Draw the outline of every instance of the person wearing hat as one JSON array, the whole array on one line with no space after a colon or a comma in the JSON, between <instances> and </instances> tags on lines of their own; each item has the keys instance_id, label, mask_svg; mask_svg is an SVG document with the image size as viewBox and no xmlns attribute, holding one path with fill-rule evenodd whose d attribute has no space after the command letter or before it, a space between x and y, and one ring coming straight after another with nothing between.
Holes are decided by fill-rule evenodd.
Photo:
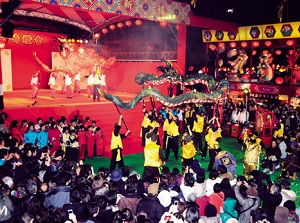
<instances>
[{"instance_id":1,"label":"person wearing hat","mask_svg":"<svg viewBox=\"0 0 300 223\"><path fill-rule=\"evenodd\" d=\"M248 187L249 186L247 182L245 181L238 181L234 189L237 201L238 201L241 207L240 209L238 221L241 223L249 223L250 221L250 214L252 210L256 210L259 208L260 204L260 199L258 196L258 192L255 188L251 187ZM242 184L246 186L248 188L246 191L247 197L244 197L240 192L240 188Z\"/></svg>"},{"instance_id":2,"label":"person wearing hat","mask_svg":"<svg viewBox=\"0 0 300 223\"><path fill-rule=\"evenodd\" d=\"M163 154L162 150L159 145L157 145L158 136L154 134L154 135L151 136L151 142L145 146L144 151L144 166L143 179L150 176L159 176L160 172L159 173L159 169L162 165L162 162L165 161L165 158Z\"/></svg>"},{"instance_id":3,"label":"person wearing hat","mask_svg":"<svg viewBox=\"0 0 300 223\"><path fill-rule=\"evenodd\" d=\"M153 183L149 185L147 190L148 192L148 196L146 196L140 200L137 206L136 213L138 213L141 211L146 211L150 220L154 223L158 223L160 220L162 215L164 214L165 210L164 206L162 205L157 197L158 193L159 184L157 183Z\"/></svg>"},{"instance_id":4,"label":"person wearing hat","mask_svg":"<svg viewBox=\"0 0 300 223\"><path fill-rule=\"evenodd\" d=\"M259 161L261 150L261 146L257 143L257 139L256 135L252 134L250 136L246 138L244 144L245 142L246 147L244 159L244 168L243 175L246 177L249 175L247 174L253 170L259 169L258 168Z\"/></svg>"},{"instance_id":5,"label":"person wearing hat","mask_svg":"<svg viewBox=\"0 0 300 223\"><path fill-rule=\"evenodd\" d=\"M191 165L194 158L197 153L197 151L195 147L194 142L191 136L189 135L188 134L183 142L182 149L182 173L184 174L186 172L186 168Z\"/></svg>"},{"instance_id":6,"label":"person wearing hat","mask_svg":"<svg viewBox=\"0 0 300 223\"><path fill-rule=\"evenodd\" d=\"M124 165L124 163L122 155L122 151L123 147L122 143L122 139L127 137L127 136L130 132L130 130L126 130L128 131L124 134L119 134L121 127L123 115L120 115L118 123L116 123L114 127L114 131L112 133L111 143L110 148L111 148L112 154L110 165L110 169L111 173L114 169L115 170L116 165L118 164L120 170Z\"/></svg>"}]
</instances>

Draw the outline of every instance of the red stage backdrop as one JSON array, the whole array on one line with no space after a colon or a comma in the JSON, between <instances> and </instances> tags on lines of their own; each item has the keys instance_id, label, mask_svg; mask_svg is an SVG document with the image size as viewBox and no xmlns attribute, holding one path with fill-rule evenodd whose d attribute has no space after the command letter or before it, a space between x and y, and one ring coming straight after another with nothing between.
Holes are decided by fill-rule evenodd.
<instances>
[{"instance_id":1,"label":"red stage backdrop","mask_svg":"<svg viewBox=\"0 0 300 223\"><path fill-rule=\"evenodd\" d=\"M57 52L59 43L56 38L61 36L58 34L17 30L16 29L12 39L8 39L4 49L11 49L12 61L12 72L13 90L30 89L30 82L32 74L39 69L38 65L33 57L33 52L37 52L38 57L47 65L50 67L52 63L51 58L51 52ZM137 93L143 88L135 82L135 76L140 72L157 75L156 67L164 65L164 62L116 62L109 70L107 74L107 86L110 91L116 91ZM48 82L49 74L41 70L40 78L41 88L48 89ZM157 87L165 94L167 94L168 83L163 86Z\"/></svg>"}]
</instances>

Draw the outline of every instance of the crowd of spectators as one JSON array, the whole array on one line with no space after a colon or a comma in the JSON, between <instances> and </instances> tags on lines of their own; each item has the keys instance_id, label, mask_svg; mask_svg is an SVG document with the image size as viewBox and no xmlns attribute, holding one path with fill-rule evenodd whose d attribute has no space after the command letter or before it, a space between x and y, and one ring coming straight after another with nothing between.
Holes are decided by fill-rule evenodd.
<instances>
[{"instance_id":1,"label":"crowd of spectators","mask_svg":"<svg viewBox=\"0 0 300 223\"><path fill-rule=\"evenodd\" d=\"M17 125L15 120L8 124L6 112L1 114L0 123L1 138L0 143L0 206L0 222L50 222L109 222L152 223L181 222L185 223L208 222L221 222L225 223L236 222L246 223L251 222L299 222L300 209L296 207L296 193L291 188L290 180L285 177L290 174L288 168L284 167L280 181L271 181L270 177L282 159L288 160L288 153L297 154L299 145L298 128L299 118L298 108L294 109L285 105L276 106L268 105L265 109L273 110L279 126L284 125L283 135L274 135L275 145L279 147L278 153L267 152L267 155L276 157L278 162L266 162L265 166L270 172L255 170L251 171L248 178L244 176L233 176L229 179L226 170L223 165L213 168L206 174L207 170L201 168L199 161L195 159L186 169L184 175L178 168L169 169L167 165L163 167L160 176L148 176L142 179L136 171L130 171L128 165L111 172L105 167L100 167L96 172L90 164L84 164L68 153L67 148L70 144L63 144L61 136L66 128L76 133L88 127L97 129L76 117L69 122L63 117L59 120L49 119L45 121L38 119L32 124L23 119L21 127ZM241 113L246 110L242 102L235 104L230 101L223 106L223 124L229 121L245 124L255 122L255 118L252 114L252 109L257 110L257 105L250 99L248 115L239 121L232 119L232 114L236 107ZM209 106L192 106L188 112L203 113L207 121L214 116L217 109ZM56 146L49 135L49 130L54 126L58 127L60 135ZM37 130L41 132L46 131L41 136L48 134L48 140L38 136L33 142L27 133L32 130L32 135L37 134ZM183 121L182 131L184 131L185 115L185 110L178 109L174 114L179 114L179 121ZM281 143L285 144L287 157L282 157L284 149ZM279 131L279 127L274 122L274 129Z\"/></svg>"}]
</instances>

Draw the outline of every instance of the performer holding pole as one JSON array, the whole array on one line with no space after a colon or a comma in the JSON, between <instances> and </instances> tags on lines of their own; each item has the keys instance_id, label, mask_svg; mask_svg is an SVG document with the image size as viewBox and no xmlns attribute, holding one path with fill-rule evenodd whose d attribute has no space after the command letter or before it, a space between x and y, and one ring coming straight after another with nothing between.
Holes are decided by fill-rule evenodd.
<instances>
[{"instance_id":1,"label":"performer holding pole","mask_svg":"<svg viewBox=\"0 0 300 223\"><path fill-rule=\"evenodd\" d=\"M120 115L118 123L116 123L114 127L114 131L112 132L111 145L110 147L112 152L112 156L110 165L110 169L111 173L116 167L116 165L117 163L120 170L124 165L124 163L122 155L122 151L123 147L122 143L122 139L127 137L127 136L130 132L131 131L127 129L127 132L124 134L119 134L121 127L122 121L122 119L124 123L123 117L120 113Z\"/></svg>"}]
</instances>

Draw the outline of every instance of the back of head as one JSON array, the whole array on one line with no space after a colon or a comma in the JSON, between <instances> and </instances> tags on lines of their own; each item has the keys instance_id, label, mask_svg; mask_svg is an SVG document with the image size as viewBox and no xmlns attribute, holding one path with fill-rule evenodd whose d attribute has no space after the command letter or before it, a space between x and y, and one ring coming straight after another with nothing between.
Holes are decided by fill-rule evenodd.
<instances>
[{"instance_id":1,"label":"back of head","mask_svg":"<svg viewBox=\"0 0 300 223\"><path fill-rule=\"evenodd\" d=\"M217 178L218 176L219 178L219 173L216 169L212 169L209 174L209 179L212 179L213 180Z\"/></svg>"},{"instance_id":2,"label":"back of head","mask_svg":"<svg viewBox=\"0 0 300 223\"><path fill-rule=\"evenodd\" d=\"M204 210L204 212L206 217L215 217L217 215L217 211L216 207L212 204L208 203Z\"/></svg>"},{"instance_id":3,"label":"back of head","mask_svg":"<svg viewBox=\"0 0 300 223\"><path fill-rule=\"evenodd\" d=\"M198 223L199 217L199 212L197 208L196 210L196 208L192 206L188 208L186 212L186 214L185 221L189 223Z\"/></svg>"}]
</instances>

